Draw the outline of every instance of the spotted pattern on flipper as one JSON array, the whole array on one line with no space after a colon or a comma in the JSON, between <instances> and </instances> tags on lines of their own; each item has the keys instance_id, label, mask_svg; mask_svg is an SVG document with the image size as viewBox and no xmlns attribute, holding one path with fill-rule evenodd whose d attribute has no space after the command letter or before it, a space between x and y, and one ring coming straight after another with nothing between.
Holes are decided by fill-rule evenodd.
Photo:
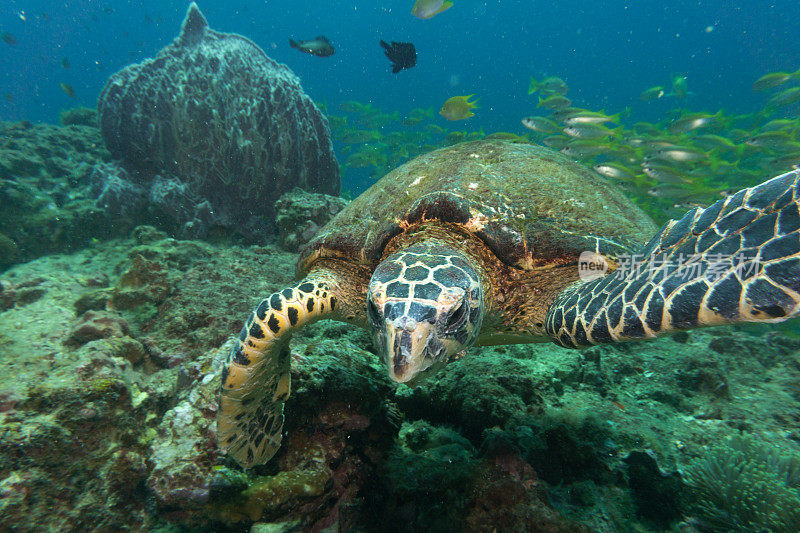
<instances>
[{"instance_id":1,"label":"spotted pattern on flipper","mask_svg":"<svg viewBox=\"0 0 800 533\"><path fill-rule=\"evenodd\" d=\"M275 293L261 301L245 322L222 369L219 410L217 417L217 437L219 447L243 466L247 467L267 462L280 447L283 422L283 406L291 391L289 340L292 332L311 321L336 310L335 285L332 275L316 275L308 277L295 286Z\"/></svg>"},{"instance_id":2,"label":"spotted pattern on flipper","mask_svg":"<svg viewBox=\"0 0 800 533\"><path fill-rule=\"evenodd\" d=\"M562 346L573 347L654 337L672 331L739 322L762 322L781 321L800 314L800 170L795 170L719 201L706 209L694 209L679 220L667 222L651 241L614 271L602 278L571 287L558 296L549 309L545 325L548 335Z\"/></svg>"}]
</instances>

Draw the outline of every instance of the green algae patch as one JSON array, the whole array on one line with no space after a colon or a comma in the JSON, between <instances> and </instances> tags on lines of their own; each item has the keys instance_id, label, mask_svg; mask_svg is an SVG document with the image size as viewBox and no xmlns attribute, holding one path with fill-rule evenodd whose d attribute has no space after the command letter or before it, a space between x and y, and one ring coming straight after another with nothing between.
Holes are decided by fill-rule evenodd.
<instances>
[{"instance_id":1,"label":"green algae patch","mask_svg":"<svg viewBox=\"0 0 800 533\"><path fill-rule=\"evenodd\" d=\"M298 499L318 497L324 493L329 477L326 472L318 470L282 471L275 475L260 479L241 494L245 502L242 509L254 521L266 515L270 515L295 503Z\"/></svg>"}]
</instances>

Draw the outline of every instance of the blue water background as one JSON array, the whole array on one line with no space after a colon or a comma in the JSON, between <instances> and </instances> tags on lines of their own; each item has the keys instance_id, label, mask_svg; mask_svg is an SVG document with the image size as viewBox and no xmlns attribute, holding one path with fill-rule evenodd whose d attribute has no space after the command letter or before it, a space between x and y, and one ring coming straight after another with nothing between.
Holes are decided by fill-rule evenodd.
<instances>
[{"instance_id":1,"label":"blue water background","mask_svg":"<svg viewBox=\"0 0 800 533\"><path fill-rule=\"evenodd\" d=\"M519 118L536 113L536 98L527 94L529 76L558 75L568 82L575 105L615 112L631 105L633 120L656 120L675 107L745 114L762 107L767 97L751 92L751 82L767 72L800 68L800 4L796 0L700 1L513 1L480 2L461 0L450 10L424 22L410 15L413 0L382 2L310 1L199 1L213 29L244 34L263 48L273 59L286 64L299 76L306 91L316 100L326 102L332 111L344 100L366 101L390 111L406 112L416 107L438 107L452 95L476 94L480 107L469 121L449 123L437 115L435 120L445 127L472 130L524 132ZM188 3L169 0L143 2L2 0L0 14L0 32L10 32L18 41L15 46L0 43L0 60L4 74L0 79L0 119L57 122L60 110L78 105L93 106L108 76L128 64L152 56L176 36ZM419 56L416 67L393 76L378 44L379 39L414 42ZM637 100L641 91L653 85L667 85L675 74L685 74L692 94L682 102L669 99L648 103ZM325 34L337 49L331 58L311 57L289 48L287 38L310 38ZM77 97L73 100L59 88L59 82L73 85ZM62 68L62 58L68 58L70 69Z\"/></svg>"}]
</instances>

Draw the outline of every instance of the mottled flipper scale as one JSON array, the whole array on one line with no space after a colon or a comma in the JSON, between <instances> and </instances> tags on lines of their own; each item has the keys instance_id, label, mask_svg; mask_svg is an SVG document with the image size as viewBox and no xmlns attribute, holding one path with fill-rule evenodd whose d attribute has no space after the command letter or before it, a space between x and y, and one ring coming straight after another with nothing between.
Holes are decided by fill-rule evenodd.
<instances>
[{"instance_id":1,"label":"mottled flipper scale","mask_svg":"<svg viewBox=\"0 0 800 533\"><path fill-rule=\"evenodd\" d=\"M289 396L291 387L289 341L292 332L306 324L335 311L337 303L333 290L336 285L331 276L312 274L293 287L277 292L262 300L247 320L223 368L217 424L218 446L245 467L263 463L270 459L280 447L283 422L283 405Z\"/></svg>"},{"instance_id":2,"label":"mottled flipper scale","mask_svg":"<svg viewBox=\"0 0 800 533\"><path fill-rule=\"evenodd\" d=\"M795 170L754 187L742 190L704 209L694 209L679 220L668 222L655 237L626 264L605 276L564 291L549 308L545 324L547 333L561 346L572 347L653 337L672 331L739 322L761 322L780 321L800 314L800 170Z\"/></svg>"}]
</instances>

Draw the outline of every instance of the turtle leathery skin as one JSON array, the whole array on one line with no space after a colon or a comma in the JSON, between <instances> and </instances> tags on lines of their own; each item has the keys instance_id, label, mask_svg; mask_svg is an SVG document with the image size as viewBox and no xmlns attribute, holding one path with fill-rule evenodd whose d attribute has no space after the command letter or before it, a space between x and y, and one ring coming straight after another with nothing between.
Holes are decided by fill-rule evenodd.
<instances>
[{"instance_id":1,"label":"turtle leathery skin","mask_svg":"<svg viewBox=\"0 0 800 533\"><path fill-rule=\"evenodd\" d=\"M613 267L603 276L590 282L580 280L577 249L543 243L552 262L518 260L513 266L499 256L480 225L451 214L463 195L437 204L418 218L402 215L381 246L381 255L374 262L347 256L340 251L317 253L299 272L305 276L298 284L264 298L247 320L223 368L217 430L220 449L248 468L268 461L280 447L284 404L290 393L289 338L294 330L323 317L370 328L378 351L393 380L411 382L427 369L438 368L463 353L470 345L551 341L567 347L649 338L674 331L745 321L762 322L781 321L800 314L800 172L794 171L728 197L705 209L694 209L679 220L669 222L643 247L631 249L630 257L637 260L637 268L623 268L627 247L619 246L600 254ZM479 171L495 176L490 164L480 167L483 147L501 156L506 147L485 144L443 152L450 157L477 155ZM599 243L592 253L600 250L602 237L591 237ZM469 172L467 165L456 172ZM550 235L558 239L557 228Z\"/></svg>"}]
</instances>

